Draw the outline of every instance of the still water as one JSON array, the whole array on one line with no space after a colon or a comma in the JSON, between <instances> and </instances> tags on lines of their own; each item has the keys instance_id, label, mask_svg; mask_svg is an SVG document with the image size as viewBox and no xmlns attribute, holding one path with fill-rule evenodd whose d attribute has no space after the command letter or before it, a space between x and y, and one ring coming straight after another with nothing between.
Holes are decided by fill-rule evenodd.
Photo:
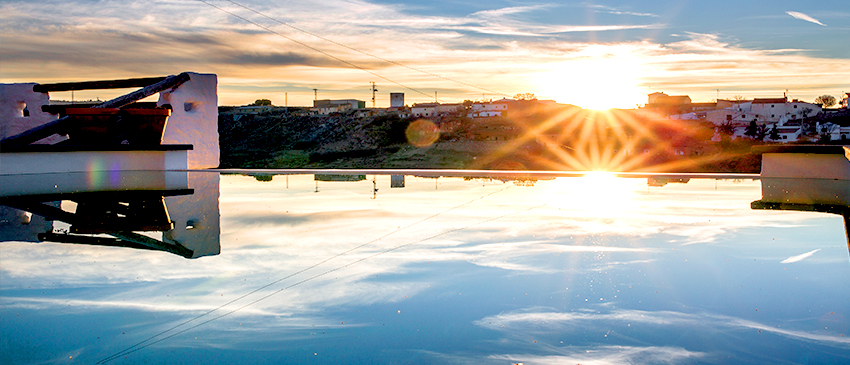
<instances>
[{"instance_id":1,"label":"still water","mask_svg":"<svg viewBox=\"0 0 850 365\"><path fill-rule=\"evenodd\" d=\"M43 184L45 191L6 188L0 261L0 348L4 364L79 363L143 364L386 363L536 364L541 363L619 364L624 363L848 363L850 357L850 259L844 218L839 214L752 208L763 196L763 181L749 179L618 177L608 175L468 178L402 175L250 175L194 172L175 177L60 177ZM120 212L91 202L119 201L132 212ZM47 207L32 215L13 209L31 207L34 200ZM138 198L139 191L155 192L155 197ZM99 222L124 225L112 231ZM103 238L94 243L79 236Z\"/></svg>"}]
</instances>

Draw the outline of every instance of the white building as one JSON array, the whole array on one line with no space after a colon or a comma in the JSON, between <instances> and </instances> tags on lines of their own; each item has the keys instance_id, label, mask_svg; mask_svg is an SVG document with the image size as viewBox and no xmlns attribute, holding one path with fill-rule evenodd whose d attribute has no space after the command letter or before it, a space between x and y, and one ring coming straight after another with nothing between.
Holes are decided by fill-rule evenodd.
<instances>
[{"instance_id":1,"label":"white building","mask_svg":"<svg viewBox=\"0 0 850 365\"><path fill-rule=\"evenodd\" d=\"M817 104L803 102L798 100L788 102L786 98L771 98L767 99L755 99L750 101L735 103L732 106L721 109L706 112L706 120L710 121L717 125L728 122L748 123L754 121L761 123L780 123L780 125L784 125L788 122L816 116L822 112L821 106Z\"/></svg>"},{"instance_id":2,"label":"white building","mask_svg":"<svg viewBox=\"0 0 850 365\"><path fill-rule=\"evenodd\" d=\"M363 101L352 99L348 99L334 100L325 99L321 100L314 100L314 107L310 109L313 112L323 115L351 110L364 109L365 107L365 101Z\"/></svg>"},{"instance_id":3,"label":"white building","mask_svg":"<svg viewBox=\"0 0 850 365\"><path fill-rule=\"evenodd\" d=\"M411 115L414 117L427 118L436 117L438 113L438 103L420 103L414 104L411 108Z\"/></svg>"},{"instance_id":4,"label":"white building","mask_svg":"<svg viewBox=\"0 0 850 365\"><path fill-rule=\"evenodd\" d=\"M492 102L484 103L478 103L480 102L473 103L468 117L474 118L495 117L502 116L508 109L508 104L514 100L503 99L501 100Z\"/></svg>"}]
</instances>

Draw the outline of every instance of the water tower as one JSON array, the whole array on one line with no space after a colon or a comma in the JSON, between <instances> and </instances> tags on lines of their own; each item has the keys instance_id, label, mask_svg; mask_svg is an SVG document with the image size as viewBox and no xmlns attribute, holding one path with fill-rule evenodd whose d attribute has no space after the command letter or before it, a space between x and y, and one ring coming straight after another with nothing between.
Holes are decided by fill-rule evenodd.
<instances>
[{"instance_id":1,"label":"water tower","mask_svg":"<svg viewBox=\"0 0 850 365\"><path fill-rule=\"evenodd\" d=\"M390 107L403 107L404 105L404 93L390 93Z\"/></svg>"}]
</instances>

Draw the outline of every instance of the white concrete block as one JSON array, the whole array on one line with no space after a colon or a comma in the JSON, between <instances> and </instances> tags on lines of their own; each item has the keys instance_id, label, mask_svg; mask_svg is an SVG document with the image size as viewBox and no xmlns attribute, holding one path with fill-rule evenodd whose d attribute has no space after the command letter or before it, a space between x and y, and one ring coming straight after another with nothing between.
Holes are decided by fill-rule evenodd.
<instances>
[{"instance_id":1,"label":"white concrete block","mask_svg":"<svg viewBox=\"0 0 850 365\"><path fill-rule=\"evenodd\" d=\"M163 144L192 144L194 149L188 152L188 169L201 169L218 167L220 154L218 128L217 83L217 76L213 74L207 74L189 73L190 80L173 90L161 92L157 105L161 106L167 104L172 105L172 112L167 123L163 139Z\"/></svg>"},{"instance_id":2,"label":"white concrete block","mask_svg":"<svg viewBox=\"0 0 850 365\"><path fill-rule=\"evenodd\" d=\"M58 116L42 111L41 107L49 104L49 95L45 93L39 93L32 90L35 83L22 83L18 84L0 84L0 122L0 139L12 136L41 125L58 118ZM39 144L53 144L68 139L64 136L52 135L34 143ZM28 116L24 116L24 108L28 112Z\"/></svg>"}]
</instances>

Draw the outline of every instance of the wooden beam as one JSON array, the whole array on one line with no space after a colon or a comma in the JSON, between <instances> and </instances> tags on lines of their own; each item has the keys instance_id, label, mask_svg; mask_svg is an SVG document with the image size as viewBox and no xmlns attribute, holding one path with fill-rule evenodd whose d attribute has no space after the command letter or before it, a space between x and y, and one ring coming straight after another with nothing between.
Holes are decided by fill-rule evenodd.
<instances>
[{"instance_id":1,"label":"wooden beam","mask_svg":"<svg viewBox=\"0 0 850 365\"><path fill-rule=\"evenodd\" d=\"M190 77L186 72L176 75L171 75L160 81L128 94L112 99L94 107L95 108L119 108L145 98L149 96L166 90L175 88L188 81L189 81Z\"/></svg>"},{"instance_id":2,"label":"wooden beam","mask_svg":"<svg viewBox=\"0 0 850 365\"><path fill-rule=\"evenodd\" d=\"M159 82L167 78L165 75L161 77L135 78L129 79L114 80L94 81L76 82L45 84L38 84L33 87L33 91L42 93L81 90L110 89L130 88L143 87Z\"/></svg>"},{"instance_id":3,"label":"wooden beam","mask_svg":"<svg viewBox=\"0 0 850 365\"><path fill-rule=\"evenodd\" d=\"M95 106L92 108L119 108L145 98L156 93L175 88L189 80L190 76L186 73L182 73L178 75L171 75L160 81L128 94L123 95ZM0 140L0 150L3 146L10 145L27 145L57 133L61 133L62 125L71 118L66 116L59 119L52 121L10 137Z\"/></svg>"}]
</instances>

